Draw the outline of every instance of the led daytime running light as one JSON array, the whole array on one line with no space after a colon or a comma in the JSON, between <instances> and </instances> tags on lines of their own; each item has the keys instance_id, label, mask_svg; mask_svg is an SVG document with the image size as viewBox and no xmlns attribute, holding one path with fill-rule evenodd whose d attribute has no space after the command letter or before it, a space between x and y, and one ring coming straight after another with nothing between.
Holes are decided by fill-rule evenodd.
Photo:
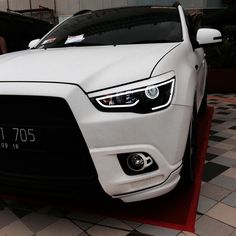
<instances>
[{"instance_id":1,"label":"led daytime running light","mask_svg":"<svg viewBox=\"0 0 236 236\"><path fill-rule=\"evenodd\" d=\"M132 90L110 94L100 97L95 97L94 99L101 109L107 109L103 111L111 109L110 111L123 111L131 111L139 113L147 113L153 111L164 108L170 105L172 100L174 91L175 83L175 76L171 79L158 84L150 85L140 88Z\"/></svg>"}]
</instances>

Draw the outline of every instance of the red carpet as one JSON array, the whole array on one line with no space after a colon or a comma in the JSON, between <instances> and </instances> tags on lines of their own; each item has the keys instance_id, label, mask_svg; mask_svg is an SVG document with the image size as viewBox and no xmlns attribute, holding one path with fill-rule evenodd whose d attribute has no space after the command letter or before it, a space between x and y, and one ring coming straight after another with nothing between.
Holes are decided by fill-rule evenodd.
<instances>
[{"instance_id":1,"label":"red carpet","mask_svg":"<svg viewBox=\"0 0 236 236\"><path fill-rule=\"evenodd\" d=\"M195 226L195 221L201 185L201 182L204 166L206 150L207 150L209 133L214 109L209 107L208 108L207 113L199 119L198 127L197 150L198 162L196 168L196 180L192 187L188 189L184 188L181 183L171 192L166 195L150 200L137 203L127 204L111 201L107 201L98 205L92 203L88 204L84 207L78 206L78 210L83 210L101 214L117 218L135 221L158 226L162 226L179 230L194 232Z\"/></svg>"},{"instance_id":2,"label":"red carpet","mask_svg":"<svg viewBox=\"0 0 236 236\"><path fill-rule=\"evenodd\" d=\"M141 223L153 225L194 232L195 220L201 185L201 182L204 166L206 150L207 150L209 133L214 109L209 107L206 114L199 119L198 127L197 150L198 162L196 168L196 180L192 187L188 189L184 188L181 183L171 192L161 197L141 202L125 204L125 203L109 198L102 199L100 202L94 195L92 200L76 202L72 201L73 202L68 201L59 205L65 208L76 209L80 211L90 212L117 218L140 222ZM57 207L56 199L54 199L52 205L56 203ZM10 197L2 196L3 200ZM41 200L40 205L43 204Z\"/></svg>"}]
</instances>

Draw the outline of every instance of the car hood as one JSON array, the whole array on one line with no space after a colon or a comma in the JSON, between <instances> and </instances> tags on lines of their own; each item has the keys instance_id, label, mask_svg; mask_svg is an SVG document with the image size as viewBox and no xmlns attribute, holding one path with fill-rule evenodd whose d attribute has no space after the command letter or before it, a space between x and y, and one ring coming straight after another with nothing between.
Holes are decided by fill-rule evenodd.
<instances>
[{"instance_id":1,"label":"car hood","mask_svg":"<svg viewBox=\"0 0 236 236\"><path fill-rule=\"evenodd\" d=\"M160 60L180 43L165 43L163 44L129 45L89 47L75 47L65 48L43 49L28 50L1 56L0 59L0 66L1 76L0 81L33 81L70 83L77 84L83 88L87 92L93 91L132 82L150 77L154 68Z\"/></svg>"}]
</instances>

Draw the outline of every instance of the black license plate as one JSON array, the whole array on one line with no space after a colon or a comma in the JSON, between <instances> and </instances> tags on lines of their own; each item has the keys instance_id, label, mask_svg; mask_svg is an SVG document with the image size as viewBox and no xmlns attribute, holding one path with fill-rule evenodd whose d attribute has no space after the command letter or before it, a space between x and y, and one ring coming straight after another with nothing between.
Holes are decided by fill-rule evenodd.
<instances>
[{"instance_id":1,"label":"black license plate","mask_svg":"<svg viewBox=\"0 0 236 236\"><path fill-rule=\"evenodd\" d=\"M11 150L20 151L39 151L43 149L42 138L42 130L39 128L15 126L0 125L0 151L13 151Z\"/></svg>"}]
</instances>

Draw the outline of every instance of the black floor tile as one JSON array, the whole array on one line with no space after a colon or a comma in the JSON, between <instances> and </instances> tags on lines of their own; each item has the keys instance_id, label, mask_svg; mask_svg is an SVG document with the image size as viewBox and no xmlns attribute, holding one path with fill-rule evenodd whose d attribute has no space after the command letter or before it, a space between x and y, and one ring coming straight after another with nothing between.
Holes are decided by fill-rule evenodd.
<instances>
[{"instance_id":1,"label":"black floor tile","mask_svg":"<svg viewBox=\"0 0 236 236\"><path fill-rule=\"evenodd\" d=\"M228 110L230 108L224 107L219 107L216 109L223 110Z\"/></svg>"},{"instance_id":2,"label":"black floor tile","mask_svg":"<svg viewBox=\"0 0 236 236\"><path fill-rule=\"evenodd\" d=\"M30 214L31 213L33 212L24 209L16 208L9 208L19 219L23 218L25 216Z\"/></svg>"},{"instance_id":3,"label":"black floor tile","mask_svg":"<svg viewBox=\"0 0 236 236\"><path fill-rule=\"evenodd\" d=\"M60 218L64 218L70 213L70 209L59 208L53 207L51 208L45 212L45 214L56 217Z\"/></svg>"},{"instance_id":4,"label":"black floor tile","mask_svg":"<svg viewBox=\"0 0 236 236\"><path fill-rule=\"evenodd\" d=\"M7 204L7 207L10 209L22 209L23 211L30 212L34 212L39 210L43 207L42 206L38 206L37 204L32 202L32 203L25 202L19 201L15 201L9 204Z\"/></svg>"},{"instance_id":5,"label":"black floor tile","mask_svg":"<svg viewBox=\"0 0 236 236\"><path fill-rule=\"evenodd\" d=\"M219 111L221 112L217 112L217 114L226 115L231 114L228 112Z\"/></svg>"},{"instance_id":6,"label":"black floor tile","mask_svg":"<svg viewBox=\"0 0 236 236\"><path fill-rule=\"evenodd\" d=\"M127 233L127 236L150 236L146 234L143 234L135 230L131 231L128 235Z\"/></svg>"},{"instance_id":7,"label":"black floor tile","mask_svg":"<svg viewBox=\"0 0 236 236\"><path fill-rule=\"evenodd\" d=\"M211 121L215 123L221 124L225 122L224 120L214 119Z\"/></svg>"},{"instance_id":8,"label":"black floor tile","mask_svg":"<svg viewBox=\"0 0 236 236\"><path fill-rule=\"evenodd\" d=\"M213 154L209 153L207 153L206 156L206 160L209 161L210 161L217 157L218 155Z\"/></svg>"},{"instance_id":9,"label":"black floor tile","mask_svg":"<svg viewBox=\"0 0 236 236\"><path fill-rule=\"evenodd\" d=\"M197 214L200 215L204 215L204 214L197 211Z\"/></svg>"},{"instance_id":10,"label":"black floor tile","mask_svg":"<svg viewBox=\"0 0 236 236\"><path fill-rule=\"evenodd\" d=\"M211 130L210 132L210 136L215 134L219 132L217 131L215 131Z\"/></svg>"},{"instance_id":11,"label":"black floor tile","mask_svg":"<svg viewBox=\"0 0 236 236\"><path fill-rule=\"evenodd\" d=\"M221 137L214 135L213 135L208 138L212 141L215 141L220 142L225 140L228 138Z\"/></svg>"},{"instance_id":12,"label":"black floor tile","mask_svg":"<svg viewBox=\"0 0 236 236\"><path fill-rule=\"evenodd\" d=\"M6 205L2 203L0 203L0 211L4 210L5 209Z\"/></svg>"},{"instance_id":13,"label":"black floor tile","mask_svg":"<svg viewBox=\"0 0 236 236\"><path fill-rule=\"evenodd\" d=\"M207 182L219 175L223 172L227 170L230 167L228 167L218 164L210 162L209 162L205 164L204 172L202 180L206 182Z\"/></svg>"}]
</instances>

